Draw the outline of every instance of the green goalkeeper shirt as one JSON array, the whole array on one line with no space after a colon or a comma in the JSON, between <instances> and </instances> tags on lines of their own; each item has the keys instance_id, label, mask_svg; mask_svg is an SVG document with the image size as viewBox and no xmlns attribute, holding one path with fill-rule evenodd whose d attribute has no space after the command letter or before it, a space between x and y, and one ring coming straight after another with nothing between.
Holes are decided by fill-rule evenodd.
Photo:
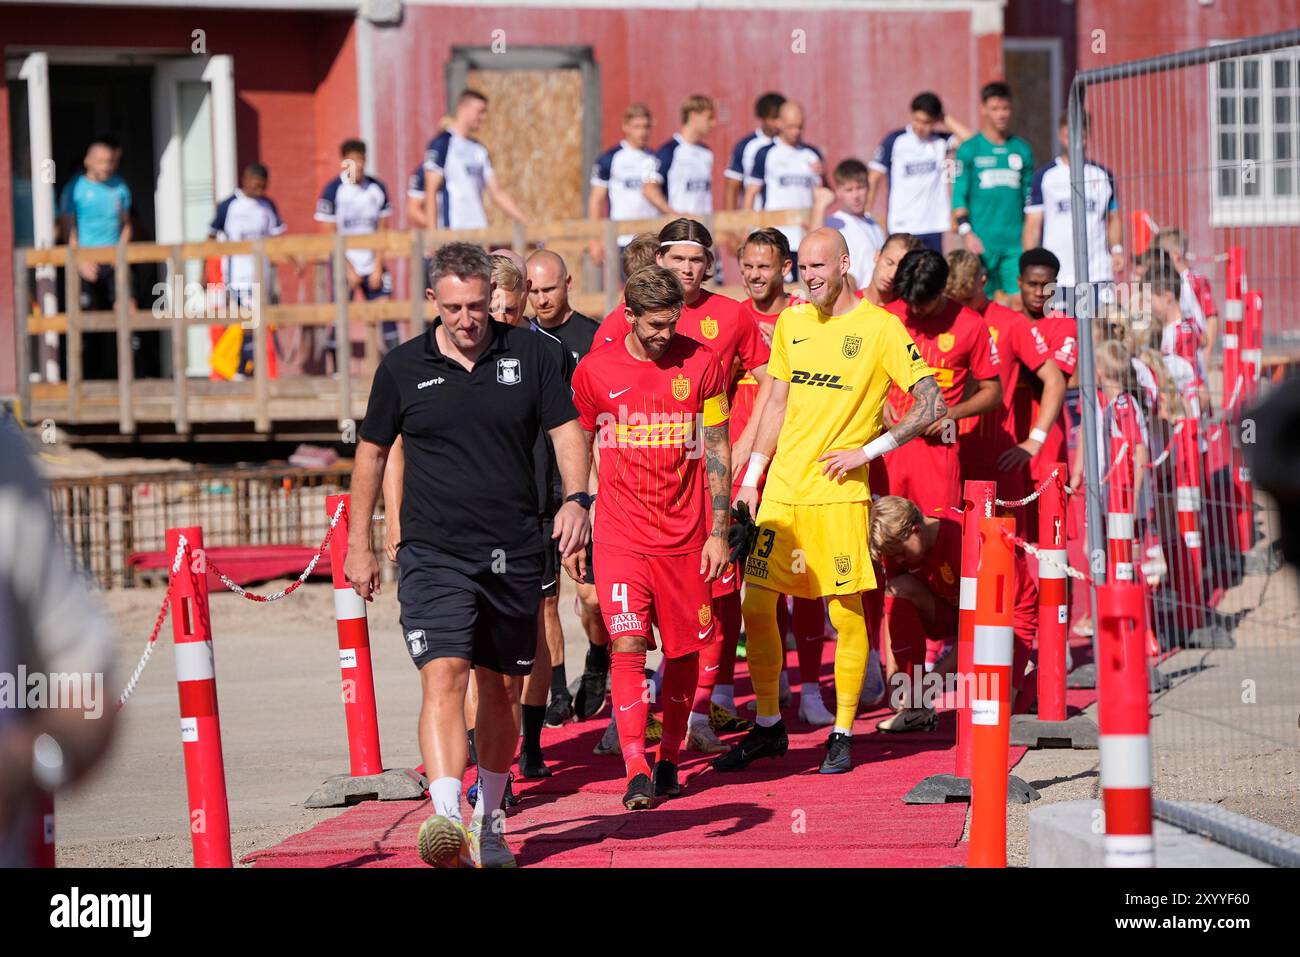
<instances>
[{"instance_id":1,"label":"green goalkeeper shirt","mask_svg":"<svg viewBox=\"0 0 1300 957\"><path fill-rule=\"evenodd\" d=\"M1004 144L994 144L981 132L961 144L956 152L957 172L953 190L952 204L954 209L967 209L974 232L986 246L1002 249L1020 247L1024 215L1034 168L1031 148L1024 139L1011 135Z\"/></svg>"}]
</instances>

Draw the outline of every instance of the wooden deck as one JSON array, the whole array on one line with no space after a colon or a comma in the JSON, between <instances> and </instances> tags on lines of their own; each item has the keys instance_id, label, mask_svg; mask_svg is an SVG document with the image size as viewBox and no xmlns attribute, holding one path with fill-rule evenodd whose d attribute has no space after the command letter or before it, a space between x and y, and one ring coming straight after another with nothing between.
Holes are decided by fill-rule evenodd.
<instances>
[{"instance_id":1,"label":"wooden deck","mask_svg":"<svg viewBox=\"0 0 1300 957\"><path fill-rule=\"evenodd\" d=\"M570 301L577 310L600 317L613 307L621 287L617 235L624 232L657 231L669 218L625 223L579 220L517 227L507 236L485 230L384 232L368 236L301 235L232 243L210 242L165 246L140 242L104 248L61 247L18 250L15 257L18 321L17 349L21 415L31 425L50 420L74 441L81 437L117 441L234 438L349 440L349 433L363 416L371 379L380 357L379 323L398 320L405 336L419 334L436 315L424 296L424 260L431 250L450 241L472 241L488 248L509 247L525 255L533 248L551 248L566 258L574 281ZM255 335L254 374L246 380L218 381L188 375L188 327L222 325L235 321L222 309L190 308L175 277L185 276L185 264L215 256L256 255L256 328L333 327L337 341L353 341L353 362L332 375L267 375L267 336ZM111 380L83 380L84 333L115 333L119 357L129 352L132 334L142 331L163 331L173 373L168 379L136 379L128 367ZM359 303L347 300L345 251L375 249L403 282L390 299ZM334 286L313 302L272 305L268 300L267 263L277 266L296 262L330 270ZM84 312L79 309L81 280L76 265L85 262L113 265L118 294L114 311ZM704 218L715 235L741 236L755 227L800 222L807 210L773 212L734 211ZM59 336L67 372L66 381L46 381L31 374L29 342L50 333ZM157 263L168 278L166 292L147 309L130 302L131 265ZM67 311L42 313L39 304L50 301L58 272ZM592 266L586 252L593 240L604 245L605 262L599 271ZM719 290L744 297L738 286Z\"/></svg>"}]
</instances>

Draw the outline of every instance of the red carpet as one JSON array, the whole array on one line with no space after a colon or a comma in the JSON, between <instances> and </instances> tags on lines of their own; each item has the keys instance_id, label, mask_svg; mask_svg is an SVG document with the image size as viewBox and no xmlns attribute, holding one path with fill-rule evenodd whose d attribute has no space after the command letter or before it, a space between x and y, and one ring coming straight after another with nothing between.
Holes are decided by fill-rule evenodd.
<instances>
[{"instance_id":1,"label":"red carpet","mask_svg":"<svg viewBox=\"0 0 1300 957\"><path fill-rule=\"evenodd\" d=\"M923 776L952 772L956 714L942 711L936 732L892 736L873 729L888 712L880 708L855 722L854 770L848 775L818 775L827 729L812 729L798 721L795 709L785 711L792 744L784 759L760 761L744 772L727 774L712 771L705 756L683 751L683 796L659 802L651 811L627 813L619 802L624 788L621 759L591 754L609 719L608 709L594 720L544 731L545 755L555 774L546 780L515 782L522 801L509 816L510 842L521 866L618 867L843 867L962 866L967 852L962 836L968 805L906 806L900 799ZM285 841L244 858L262 867L423 867L414 849L417 828L431 810L428 801L412 802L366 802ZM1088 704L1093 692L1070 691L1070 709ZM737 693L750 691L742 661L737 674ZM1009 760L1014 767L1026 749L1013 748ZM827 676L835 645L827 641Z\"/></svg>"}]
</instances>

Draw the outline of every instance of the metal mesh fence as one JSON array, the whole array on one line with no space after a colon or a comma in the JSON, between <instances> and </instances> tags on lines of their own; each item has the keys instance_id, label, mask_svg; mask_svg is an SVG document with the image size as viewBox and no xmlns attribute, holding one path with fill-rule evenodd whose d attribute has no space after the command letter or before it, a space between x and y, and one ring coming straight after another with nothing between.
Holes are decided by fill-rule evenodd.
<instances>
[{"instance_id":1,"label":"metal mesh fence","mask_svg":"<svg viewBox=\"0 0 1300 957\"><path fill-rule=\"evenodd\" d=\"M1300 249L1300 31L1082 73L1075 79L1067 121L1069 254L1075 288L1060 290L1059 305L1079 317L1079 388L1072 398L1072 455L1086 487L1086 556L1094 583L1129 580L1146 583L1154 797L1160 801L1213 803L1249 818L1241 830L1224 832L1225 842L1258 854L1279 843L1273 827L1300 834L1297 782L1297 703L1300 699L1300 614L1294 570L1280 563L1278 506L1252 485L1246 452L1257 441L1250 409L1290 371L1300 352L1296 270Z\"/></svg>"},{"instance_id":2,"label":"metal mesh fence","mask_svg":"<svg viewBox=\"0 0 1300 957\"><path fill-rule=\"evenodd\" d=\"M319 546L330 521L326 509L326 496L348 491L350 470L345 468L320 470L268 465L51 480L50 501L60 532L82 568L100 588L133 586L141 572L166 566L162 559L167 528L197 525L203 528L205 545L208 549L235 546Z\"/></svg>"}]
</instances>

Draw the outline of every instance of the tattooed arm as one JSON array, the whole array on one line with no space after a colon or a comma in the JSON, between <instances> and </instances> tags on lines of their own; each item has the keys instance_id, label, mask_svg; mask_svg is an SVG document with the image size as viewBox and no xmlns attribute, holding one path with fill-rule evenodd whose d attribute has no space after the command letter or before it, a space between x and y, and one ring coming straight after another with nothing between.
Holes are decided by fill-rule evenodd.
<instances>
[{"instance_id":1,"label":"tattooed arm","mask_svg":"<svg viewBox=\"0 0 1300 957\"><path fill-rule=\"evenodd\" d=\"M914 384L910 391L913 398L911 407L886 434L876 438L869 445L859 448L824 453L817 461L824 463L823 474L834 481L842 479L852 470L858 468L887 451L900 445L921 434L933 423L947 414L947 406L933 376L925 376Z\"/></svg>"},{"instance_id":2,"label":"tattooed arm","mask_svg":"<svg viewBox=\"0 0 1300 957\"><path fill-rule=\"evenodd\" d=\"M706 474L712 518L710 535L702 551L700 571L710 583L719 576L728 563L728 536L730 520L731 456L728 423L724 421L719 425L702 427Z\"/></svg>"}]
</instances>

